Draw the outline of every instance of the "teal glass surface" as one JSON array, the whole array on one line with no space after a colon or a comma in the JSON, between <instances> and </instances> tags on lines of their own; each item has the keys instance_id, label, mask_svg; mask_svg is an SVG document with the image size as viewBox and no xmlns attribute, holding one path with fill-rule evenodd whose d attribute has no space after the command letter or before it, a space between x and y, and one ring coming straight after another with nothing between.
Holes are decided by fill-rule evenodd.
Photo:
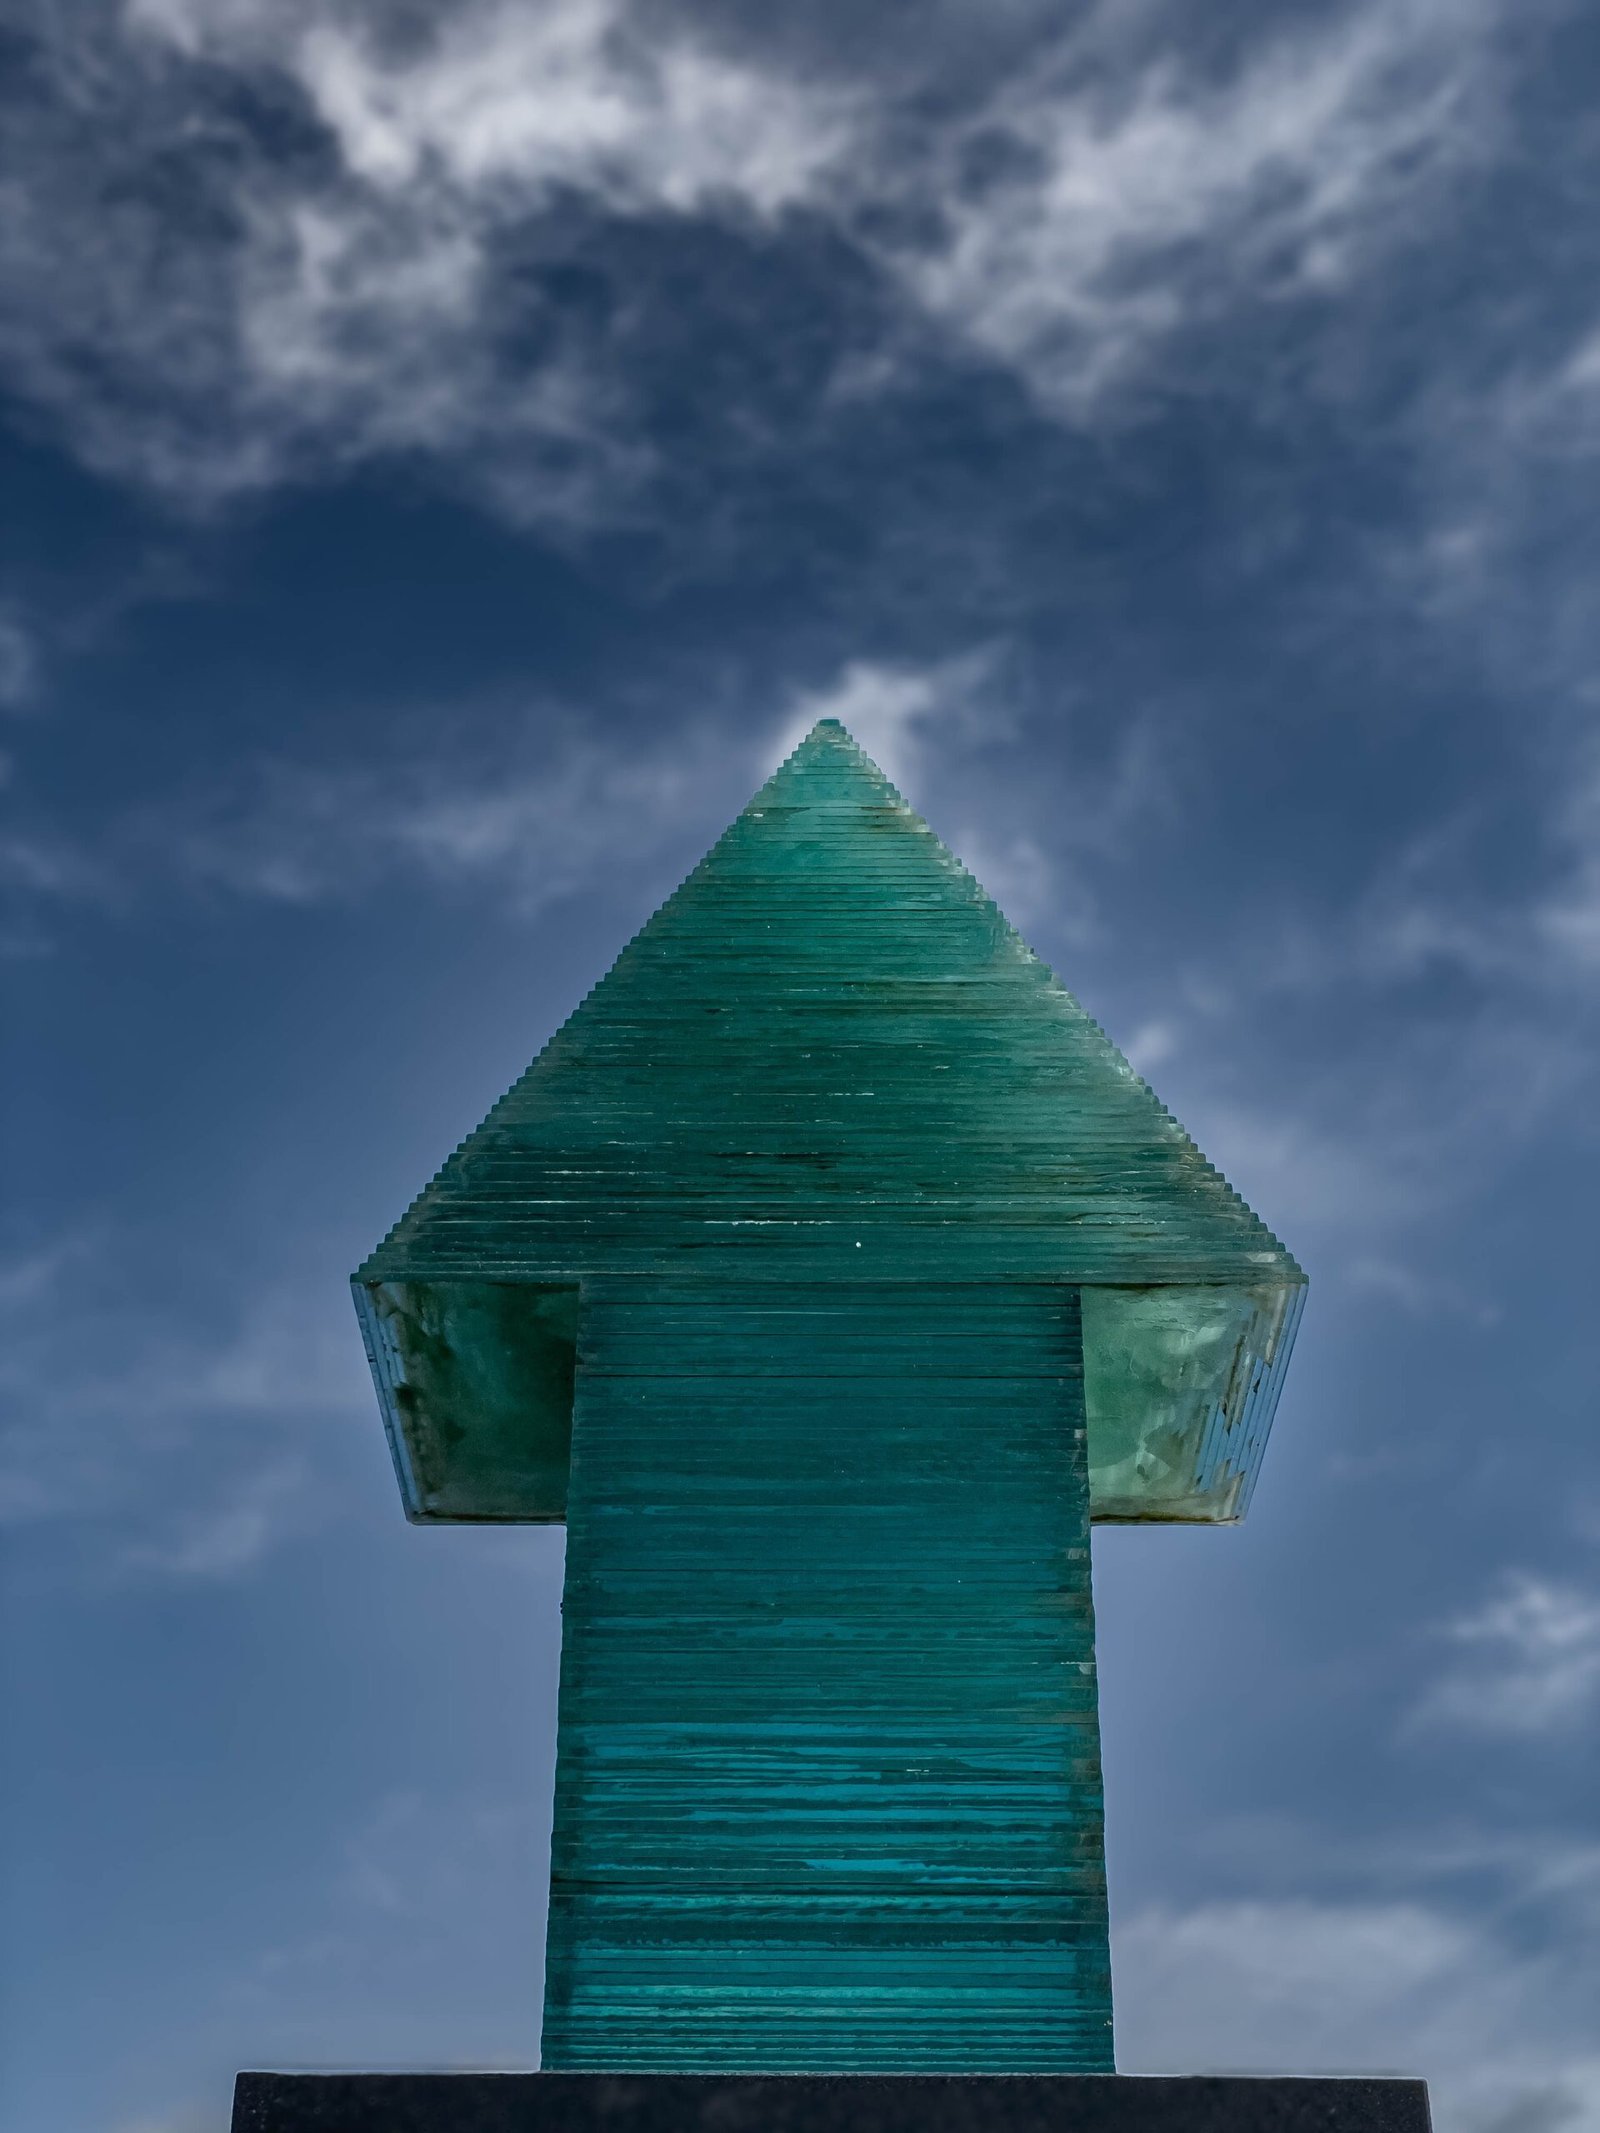
<instances>
[{"instance_id":1,"label":"teal glass surface","mask_svg":"<svg viewBox=\"0 0 1600 2133\"><path fill-rule=\"evenodd\" d=\"M1091 1497L1096 1518L1228 1520L1242 1515L1259 1464L1298 1316L1304 1276L1070 994L837 723L823 721L773 777L418 1199L356 1277L356 1295L409 1513L414 1519L558 1519L565 1516L577 1286L588 1275L807 1282L1032 1281L1083 1287Z\"/></svg>"},{"instance_id":2,"label":"teal glass surface","mask_svg":"<svg viewBox=\"0 0 1600 2133\"><path fill-rule=\"evenodd\" d=\"M825 720L774 775L354 1276L354 1294L409 1517L568 1522L544 2043L547 2067L732 2071L1097 2071L1113 2063L1088 1528L1092 1519L1235 1520L1248 1505L1304 1297L1304 1276L1084 1011L840 727Z\"/></svg>"},{"instance_id":3,"label":"teal glass surface","mask_svg":"<svg viewBox=\"0 0 1600 2133\"><path fill-rule=\"evenodd\" d=\"M1017 1286L831 1287L596 1281L584 1294L571 1468L543 2065L568 2069L1083 2071L1111 2068L1111 2015L1078 1311L1073 1291Z\"/></svg>"}]
</instances>

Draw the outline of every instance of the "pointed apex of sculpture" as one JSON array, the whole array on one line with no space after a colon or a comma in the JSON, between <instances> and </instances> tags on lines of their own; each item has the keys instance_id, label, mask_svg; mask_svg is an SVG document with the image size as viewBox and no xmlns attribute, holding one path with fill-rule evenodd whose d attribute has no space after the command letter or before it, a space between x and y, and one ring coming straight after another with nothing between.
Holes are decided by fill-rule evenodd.
<instances>
[{"instance_id":1,"label":"pointed apex of sculpture","mask_svg":"<svg viewBox=\"0 0 1600 2133\"><path fill-rule=\"evenodd\" d=\"M882 773L839 720L833 717L818 719L790 749L780 762L768 783L786 773L809 772L830 764L839 765L849 762L881 777Z\"/></svg>"},{"instance_id":2,"label":"pointed apex of sculpture","mask_svg":"<svg viewBox=\"0 0 1600 2133\"><path fill-rule=\"evenodd\" d=\"M887 773L836 716L819 718L790 750L749 805L755 809L779 782L802 777L809 782L835 773L847 786L853 775L858 784L864 780L879 796L889 796L904 804Z\"/></svg>"},{"instance_id":3,"label":"pointed apex of sculpture","mask_svg":"<svg viewBox=\"0 0 1600 2133\"><path fill-rule=\"evenodd\" d=\"M871 759L856 738L837 717L829 716L818 719L792 753L792 757L819 755L830 749L841 750L881 776L882 772Z\"/></svg>"}]
</instances>

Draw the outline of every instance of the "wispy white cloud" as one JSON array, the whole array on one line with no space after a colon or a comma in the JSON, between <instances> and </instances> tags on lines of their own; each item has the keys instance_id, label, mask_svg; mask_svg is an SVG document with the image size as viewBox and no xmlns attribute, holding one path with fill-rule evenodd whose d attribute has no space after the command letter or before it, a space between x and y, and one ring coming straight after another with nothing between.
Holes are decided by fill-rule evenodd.
<instances>
[{"instance_id":1,"label":"wispy white cloud","mask_svg":"<svg viewBox=\"0 0 1600 2133\"><path fill-rule=\"evenodd\" d=\"M93 1232L81 1231L52 1239L0 1262L0 1313L24 1312L59 1295L71 1270L92 1256L100 1239Z\"/></svg>"},{"instance_id":2,"label":"wispy white cloud","mask_svg":"<svg viewBox=\"0 0 1600 2133\"><path fill-rule=\"evenodd\" d=\"M0 272L11 285L0 363L90 463L197 507L383 454L425 455L514 517L573 532L631 517L662 467L633 375L651 294L637 283L614 291L606 319L584 319L541 294L537 263L564 260L563 216L714 224L770 246L797 217L874 262L902 307L882 347L840 351L855 392L893 390L906 334L942 339L1011 369L1063 420L1090 423L1183 334L1355 281L1448 204L1447 179L1488 146L1486 9L1356 6L1311 30L1279 32L1225 77L1204 71L1157 12L1141 12L1138 37L1100 18L1053 34L991 88L932 96L938 57L912 58L868 95L856 80L627 0L558 0L534 10L475 0L417 27L370 8L233 0L133 0L119 15L50 34L16 141L28 175L0 222ZM275 113L277 132L244 118L252 105Z\"/></svg>"},{"instance_id":3,"label":"wispy white cloud","mask_svg":"<svg viewBox=\"0 0 1600 2133\"><path fill-rule=\"evenodd\" d=\"M524 914L614 871L622 853L634 867L646 867L681 836L684 824L706 814L706 785L715 793L725 774L726 751L708 729L626 749L558 733L541 744L498 751L498 760L467 752L414 751L375 766L264 761L227 789L157 804L126 826L124 849L131 865L157 871L164 865L180 880L280 902L306 904L350 896L394 876L487 887Z\"/></svg>"},{"instance_id":4,"label":"wispy white cloud","mask_svg":"<svg viewBox=\"0 0 1600 2133\"><path fill-rule=\"evenodd\" d=\"M786 755L820 719L838 719L896 786L914 785L931 749L979 736L991 740L1006 729L1006 699L999 685L1000 650L981 647L942 661L923 665L852 659L825 685L796 694L780 732L779 752Z\"/></svg>"},{"instance_id":5,"label":"wispy white cloud","mask_svg":"<svg viewBox=\"0 0 1600 2133\"><path fill-rule=\"evenodd\" d=\"M1121 857L1129 840L1172 812L1175 789L1171 755L1150 717L1131 709L1108 760L1096 770L1077 763L1071 789L1064 795L1052 785L1047 809L1019 799L1015 783L1016 758L1006 752L1024 739L1028 723L1007 663L1007 645L996 641L924 664L852 659L826 684L796 694L780 733L785 753L821 718L837 718L918 810L929 815L945 841L1016 926L1048 922L1052 938L1079 948L1101 937L1100 908L1083 863L1087 855ZM1074 712L1071 702L1052 706L1058 746Z\"/></svg>"},{"instance_id":6,"label":"wispy white cloud","mask_svg":"<svg viewBox=\"0 0 1600 2133\"><path fill-rule=\"evenodd\" d=\"M1294 1814L1249 1812L1223 1818L1196 1832L1196 1855L1206 1872L1259 1897L1366 1905L1398 1901L1452 1914L1461 1908L1482 1910L1522 1934L1575 1935L1600 1960L1600 1839L1580 1826L1503 1816L1486 1823L1440 1806L1431 1792L1413 1805L1412 1816L1393 1825L1363 1826L1335 1821L1309 1822ZM1526 1751L1537 1758L1540 1744L1532 1742Z\"/></svg>"},{"instance_id":7,"label":"wispy white cloud","mask_svg":"<svg viewBox=\"0 0 1600 2133\"><path fill-rule=\"evenodd\" d=\"M1002 173L977 187L946 180L941 235L894 264L929 311L1025 377L1044 403L1082 421L1179 333L1311 290L1332 291L1356 277L1440 205L1446 180L1485 149L1483 9L1411 5L1351 9L1254 42L1250 58L1224 80L1183 67L1166 53L1108 70L1093 26L1004 89L949 142L952 163L981 142Z\"/></svg>"},{"instance_id":8,"label":"wispy white cloud","mask_svg":"<svg viewBox=\"0 0 1600 2133\"><path fill-rule=\"evenodd\" d=\"M40 826L0 840L0 875L36 905L117 908L172 888L303 907L357 898L388 882L410 881L490 895L522 916L628 868L647 874L693 830L707 843L770 767L770 750L751 734L704 723L624 745L593 737L581 720L549 706L511 715L487 738L481 721L448 710L414 728L411 740L392 736L380 758L255 758L221 779L167 792L122 812L90 839Z\"/></svg>"},{"instance_id":9,"label":"wispy white cloud","mask_svg":"<svg viewBox=\"0 0 1600 2133\"><path fill-rule=\"evenodd\" d=\"M1179 1034L1172 1020L1165 1018L1154 1018L1141 1024L1125 1042L1122 1047L1124 1055L1139 1074L1145 1076L1173 1055L1180 1042Z\"/></svg>"},{"instance_id":10,"label":"wispy white cloud","mask_svg":"<svg viewBox=\"0 0 1600 2133\"><path fill-rule=\"evenodd\" d=\"M1485 1328L1500 1323L1503 1313L1495 1301L1456 1282L1427 1273L1401 1260L1376 1254L1363 1254L1354 1258L1342 1272L1346 1285L1365 1294L1391 1302L1408 1315L1423 1319L1442 1317L1465 1318Z\"/></svg>"},{"instance_id":11,"label":"wispy white cloud","mask_svg":"<svg viewBox=\"0 0 1600 2133\"><path fill-rule=\"evenodd\" d=\"M528 1802L483 1795L449 1802L429 1797L414 1788L400 1788L384 1795L345 1840L334 1894L358 1912L380 1918L449 1923L465 1914L487 1875L503 1875L514 1863L527 1866L532 1881L540 1833L535 1812Z\"/></svg>"},{"instance_id":12,"label":"wispy white cloud","mask_svg":"<svg viewBox=\"0 0 1600 2133\"><path fill-rule=\"evenodd\" d=\"M38 676L37 650L33 634L26 626L14 606L0 602L0 708L14 709L25 705L34 694Z\"/></svg>"},{"instance_id":13,"label":"wispy white cloud","mask_svg":"<svg viewBox=\"0 0 1600 2133\"><path fill-rule=\"evenodd\" d=\"M178 1507L168 1514L166 1531L150 1538L130 1540L118 1553L116 1561L126 1572L179 1580L222 1581L247 1573L290 1534L307 1529L313 1477L306 1461L278 1458L230 1482L214 1503Z\"/></svg>"},{"instance_id":14,"label":"wispy white cloud","mask_svg":"<svg viewBox=\"0 0 1600 2133\"><path fill-rule=\"evenodd\" d=\"M1119 2012L1119 2065L1135 2072L1253 2071L1398 2072L1426 2075L1432 2084L1436 2124L1446 2133L1591 2133L1600 2125L1600 2063L1591 2016L1600 1975L1591 1950L1570 1943L1529 1947L1481 1915L1416 1900L1327 1901L1270 1899L1151 1909L1128 1921L1113 1937Z\"/></svg>"},{"instance_id":15,"label":"wispy white cloud","mask_svg":"<svg viewBox=\"0 0 1600 2133\"><path fill-rule=\"evenodd\" d=\"M1536 355L1520 353L1495 383L1479 408L1473 455L1480 465L1499 463L1505 475L1517 460L1530 467L1542 460L1582 461L1600 451L1600 320L1592 316L1575 334ZM1478 519L1469 521L1470 537L1483 553L1495 547L1493 527ZM1447 394L1439 411L1446 419L1456 405ZM1470 571L1472 556L1462 555Z\"/></svg>"},{"instance_id":16,"label":"wispy white cloud","mask_svg":"<svg viewBox=\"0 0 1600 2133\"><path fill-rule=\"evenodd\" d=\"M1526 1571L1508 1575L1483 1603L1444 1625L1438 1633L1455 1651L1443 1672L1425 1691L1409 1720L1413 1729L1449 1726L1490 1735L1547 1737L1575 1727L1600 1709L1600 1595Z\"/></svg>"},{"instance_id":17,"label":"wispy white cloud","mask_svg":"<svg viewBox=\"0 0 1600 2133\"><path fill-rule=\"evenodd\" d=\"M1600 979L1600 746L1588 741L1566 774L1558 775L1551 830L1566 863L1532 906L1531 920L1534 937L1558 971L1593 980ZM1600 706L1591 690L1588 707L1592 712Z\"/></svg>"},{"instance_id":18,"label":"wispy white cloud","mask_svg":"<svg viewBox=\"0 0 1600 2133\"><path fill-rule=\"evenodd\" d=\"M1037 838L1026 831L997 832L969 823L952 831L950 841L965 866L1016 928L1023 929L1048 913L1056 936L1080 944L1097 933L1096 909L1084 887L1075 881L1076 869L1066 864L1066 849L1047 853Z\"/></svg>"},{"instance_id":19,"label":"wispy white cloud","mask_svg":"<svg viewBox=\"0 0 1600 2133\"><path fill-rule=\"evenodd\" d=\"M1596 620L1585 541L1600 435L1600 327L1592 315L1576 332L1566 316L1570 277L1558 266L1541 277L1531 272L1520 290L1464 336L1459 364L1446 353L1407 402L1392 437L1409 464L1410 505L1396 520L1373 529L1366 548L1375 583L1356 583L1355 599L1365 608L1374 596L1410 607L1431 628L1448 630L1456 647L1470 647L1473 666L1556 741L1551 754L1571 756L1574 736L1592 736L1595 722ZM1550 789L1559 791L1573 764L1551 762Z\"/></svg>"},{"instance_id":20,"label":"wispy white cloud","mask_svg":"<svg viewBox=\"0 0 1600 2133\"><path fill-rule=\"evenodd\" d=\"M43 830L22 830L0 832L0 878L14 894L51 901L100 902L116 899L116 876L81 840Z\"/></svg>"},{"instance_id":21,"label":"wispy white cloud","mask_svg":"<svg viewBox=\"0 0 1600 2133\"><path fill-rule=\"evenodd\" d=\"M384 453L421 454L466 476L509 515L560 529L614 521L655 466L624 376L625 323L593 331L539 297L534 275L512 269L496 248L570 202L609 215L769 219L807 197L848 133L851 96L730 55L680 22L641 26L620 0L560 0L532 12L489 0L441 15L425 33L400 34L379 8L264 7L247 0L136 0L102 31L82 21L43 44L33 106L17 120L15 150L27 176L0 219L0 275L11 287L0 360L25 395L52 412L84 459L197 508ZM295 152L243 121L239 93L319 128L323 153ZM162 175L176 156L186 169L181 203Z\"/></svg>"},{"instance_id":22,"label":"wispy white cloud","mask_svg":"<svg viewBox=\"0 0 1600 2133\"><path fill-rule=\"evenodd\" d=\"M8 1418L0 1434L0 1525L70 1524L97 1538L91 1551L95 1577L210 1580L237 1577L321 1517L315 1449L320 1431L348 1415L371 1419L370 1391L355 1323L345 1324L338 1291L269 1290L213 1329L139 1311L116 1299L117 1238L104 1232L59 1240L13 1258L0 1272L0 1308L5 1334L0 1383Z\"/></svg>"},{"instance_id":23,"label":"wispy white cloud","mask_svg":"<svg viewBox=\"0 0 1600 2133\"><path fill-rule=\"evenodd\" d=\"M1410 1310L1494 1322L1494 1298L1474 1295L1436 1265L1443 1211L1465 1205L1542 1137L1556 1131L1567 1145L1587 1146L1594 1135L1583 1098L1600 1055L1591 936L1600 937L1600 786L1588 741L1538 736L1540 777L1503 815L1488 787L1475 807L1379 842L1365 877L1317 906L1281 892L1242 912L1215 948L1202 985L1180 986L1157 1020L1162 1041L1201 1089L1202 1144L1254 1204L1274 1211L1285 1230L1317 1232L1344 1280ZM1246 1099L1236 1093L1240 1027L1319 1032L1317 1046ZM1498 863L1516 842L1526 855L1518 873Z\"/></svg>"},{"instance_id":24,"label":"wispy white cloud","mask_svg":"<svg viewBox=\"0 0 1600 2133\"><path fill-rule=\"evenodd\" d=\"M315 20L295 48L292 63L353 172L387 191L443 176L465 190L510 183L543 198L562 185L594 194L616 210L688 213L719 204L770 216L811 197L849 138L846 97L721 52L670 21L645 26L614 0L565 0L532 13L500 3L446 19L426 49L384 54L370 35Z\"/></svg>"},{"instance_id":25,"label":"wispy white cloud","mask_svg":"<svg viewBox=\"0 0 1600 2133\"><path fill-rule=\"evenodd\" d=\"M1343 1104L1323 1091L1306 1089L1246 1105L1223 1099L1206 1104L1201 1135L1207 1154L1274 1227L1304 1239L1309 1232L1324 1238L1380 1236L1436 1204L1441 1182L1428 1138L1440 1121L1385 1122L1381 1129L1368 1104Z\"/></svg>"},{"instance_id":26,"label":"wispy white cloud","mask_svg":"<svg viewBox=\"0 0 1600 2133\"><path fill-rule=\"evenodd\" d=\"M117 905L172 886L302 907L359 897L390 881L411 881L490 896L522 916L625 872L652 877L672 858L686 867L819 718L836 716L921 808L1012 917L1023 924L1047 914L1063 939L1091 938L1097 910L1076 866L1085 853L1110 853L1171 805L1170 772L1144 721L1133 718L1102 769L1078 771L1069 800L1051 809L1047 827L1000 788L1005 749L1020 732L1000 647L985 646L925 665L853 659L825 683L796 690L771 726L725 701L693 723L660 722L628 739L604 735L562 705L534 705L491 721L446 708L387 741L381 760L258 758L222 781L170 792L122 813L90 841L35 828L0 843L0 872L42 904Z\"/></svg>"},{"instance_id":27,"label":"wispy white cloud","mask_svg":"<svg viewBox=\"0 0 1600 2133\"><path fill-rule=\"evenodd\" d=\"M1465 821L1417 835L1392 858L1355 913L1348 944L1353 962L1371 978L1412 978L1441 968L1511 990L1558 993L1576 984L1587 987L1600 975L1600 755L1586 729L1575 739L1555 735L1540 749L1539 871L1529 886L1497 897L1470 878L1477 825Z\"/></svg>"},{"instance_id":28,"label":"wispy white cloud","mask_svg":"<svg viewBox=\"0 0 1600 2133\"><path fill-rule=\"evenodd\" d=\"M379 13L243 0L131 0L126 17L137 32L174 53L222 66L273 68L297 82L336 142L345 170L383 192L398 194L421 183L469 194L498 185L537 205L562 188L595 195L622 211L694 212L708 204L770 216L808 197L846 142L850 96L720 49L679 18L644 22L621 0L560 0L532 12L489 0L441 14L425 34L397 35Z\"/></svg>"},{"instance_id":29,"label":"wispy white cloud","mask_svg":"<svg viewBox=\"0 0 1600 2133\"><path fill-rule=\"evenodd\" d=\"M1241 995L1230 1020L1189 1023L1182 1057L1197 1097L1188 1123L1212 1159L1276 1229L1316 1250L1318 1267L1365 1268L1353 1277L1401 1301L1395 1267L1410 1271L1413 1304L1426 1291L1437 1305L1460 1291L1433 1263L1448 1241L1439 1227L1445 1214L1469 1205L1553 1126L1564 1121L1592 1073L1592 1049L1550 1017L1493 997L1462 1015L1436 1016L1391 997L1369 1044L1358 1030L1324 1059L1274 1076L1246 1101L1233 1092L1231 1038L1245 1012L1262 1012L1248 985L1248 961L1240 956Z\"/></svg>"},{"instance_id":30,"label":"wispy white cloud","mask_svg":"<svg viewBox=\"0 0 1600 2133\"><path fill-rule=\"evenodd\" d=\"M249 1973L229 1979L225 1993L239 2023L281 2062L486 2067L527 2067L536 2055L539 1978L539 1917L529 1898L545 1881L549 1805L525 1789L516 1797L481 1791L445 1795L399 1786L381 1795L333 1845L319 1891L319 1909L303 1935L264 1947ZM495 1986L484 1989L483 1947L500 1950ZM559 1558L551 1559L557 1580L547 1600L553 1611L559 1588ZM329 2004L337 2009L338 2033L328 2027ZM416 2010L432 2010L428 2020L419 2029Z\"/></svg>"},{"instance_id":31,"label":"wispy white cloud","mask_svg":"<svg viewBox=\"0 0 1600 2133\"><path fill-rule=\"evenodd\" d=\"M1524 1002L1566 998L1575 985L1588 992L1600 967L1600 758L1586 730L1574 733L1540 723L1534 726L1532 800L1521 821L1502 813L1487 785L1472 807L1439 820L1421 821L1378 850L1368 876L1336 911L1313 914L1290 910L1271 913L1250 953L1256 984L1263 991L1314 993L1338 987L1399 991L1442 974L1464 980L1480 995ZM1525 875L1507 885L1496 885L1495 849L1520 830L1531 850Z\"/></svg>"}]
</instances>

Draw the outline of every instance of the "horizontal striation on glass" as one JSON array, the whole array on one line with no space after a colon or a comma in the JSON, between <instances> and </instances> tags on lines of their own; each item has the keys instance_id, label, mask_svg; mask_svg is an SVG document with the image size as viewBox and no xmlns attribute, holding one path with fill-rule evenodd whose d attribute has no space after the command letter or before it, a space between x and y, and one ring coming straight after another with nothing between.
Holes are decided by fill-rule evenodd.
<instances>
[{"instance_id":1,"label":"horizontal striation on glass","mask_svg":"<svg viewBox=\"0 0 1600 2133\"><path fill-rule=\"evenodd\" d=\"M543 2061L548 2068L965 2071L1105 2070L1111 2066L1110 1995L1078 1306L1071 1289L652 1284L601 1277L584 1284L578 1339Z\"/></svg>"},{"instance_id":2,"label":"horizontal striation on glass","mask_svg":"<svg viewBox=\"0 0 1600 2133\"><path fill-rule=\"evenodd\" d=\"M1300 1280L1295 1263L1205 1159L1091 1019L840 728L826 723L789 759L452 1158L359 1273L362 1282L463 1278L554 1282L586 1272L723 1273L739 1279L1034 1279L1120 1283Z\"/></svg>"},{"instance_id":3,"label":"horizontal striation on glass","mask_svg":"<svg viewBox=\"0 0 1600 2133\"><path fill-rule=\"evenodd\" d=\"M409 1514L418 1519L551 1519L565 1513L572 1309L586 1275L775 1281L1049 1283L1095 1291L1084 1305L1093 1514L1116 1519L1233 1519L1249 1498L1298 1313L1303 1274L976 883L837 724L824 720L783 765L438 1175L355 1277L360 1309Z\"/></svg>"}]
</instances>

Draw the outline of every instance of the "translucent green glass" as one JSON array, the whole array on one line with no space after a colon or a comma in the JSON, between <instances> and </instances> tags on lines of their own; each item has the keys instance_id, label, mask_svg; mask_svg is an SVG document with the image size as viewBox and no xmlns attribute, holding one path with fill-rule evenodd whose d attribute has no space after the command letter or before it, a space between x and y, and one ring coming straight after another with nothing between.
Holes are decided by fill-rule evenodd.
<instances>
[{"instance_id":1,"label":"translucent green glass","mask_svg":"<svg viewBox=\"0 0 1600 2133\"><path fill-rule=\"evenodd\" d=\"M545 2050L549 2067L1017 2072L1108 2068L1110 2009L1088 1534L1090 1519L1233 1519L1246 1508L1299 1314L1304 1277L1070 995L838 725L824 721L767 784L357 1273L354 1289L408 1512L414 1519L568 1520Z\"/></svg>"},{"instance_id":2,"label":"translucent green glass","mask_svg":"<svg viewBox=\"0 0 1600 2133\"><path fill-rule=\"evenodd\" d=\"M572 1456L543 2063L554 2068L1029 2071L1110 2069L1111 2017L1078 1315L1074 1293L1041 1287L819 1287L599 1281L585 1291Z\"/></svg>"},{"instance_id":3,"label":"translucent green glass","mask_svg":"<svg viewBox=\"0 0 1600 2133\"><path fill-rule=\"evenodd\" d=\"M1242 1513L1263 1448L1297 1316L1304 1276L1082 1009L839 726L824 721L780 769L426 1190L356 1277L357 1295L410 1515L416 1518L559 1519L564 1515L577 1285L587 1275L816 1282L1027 1281L1083 1286L1091 1489L1096 1518L1229 1519Z\"/></svg>"}]
</instances>

